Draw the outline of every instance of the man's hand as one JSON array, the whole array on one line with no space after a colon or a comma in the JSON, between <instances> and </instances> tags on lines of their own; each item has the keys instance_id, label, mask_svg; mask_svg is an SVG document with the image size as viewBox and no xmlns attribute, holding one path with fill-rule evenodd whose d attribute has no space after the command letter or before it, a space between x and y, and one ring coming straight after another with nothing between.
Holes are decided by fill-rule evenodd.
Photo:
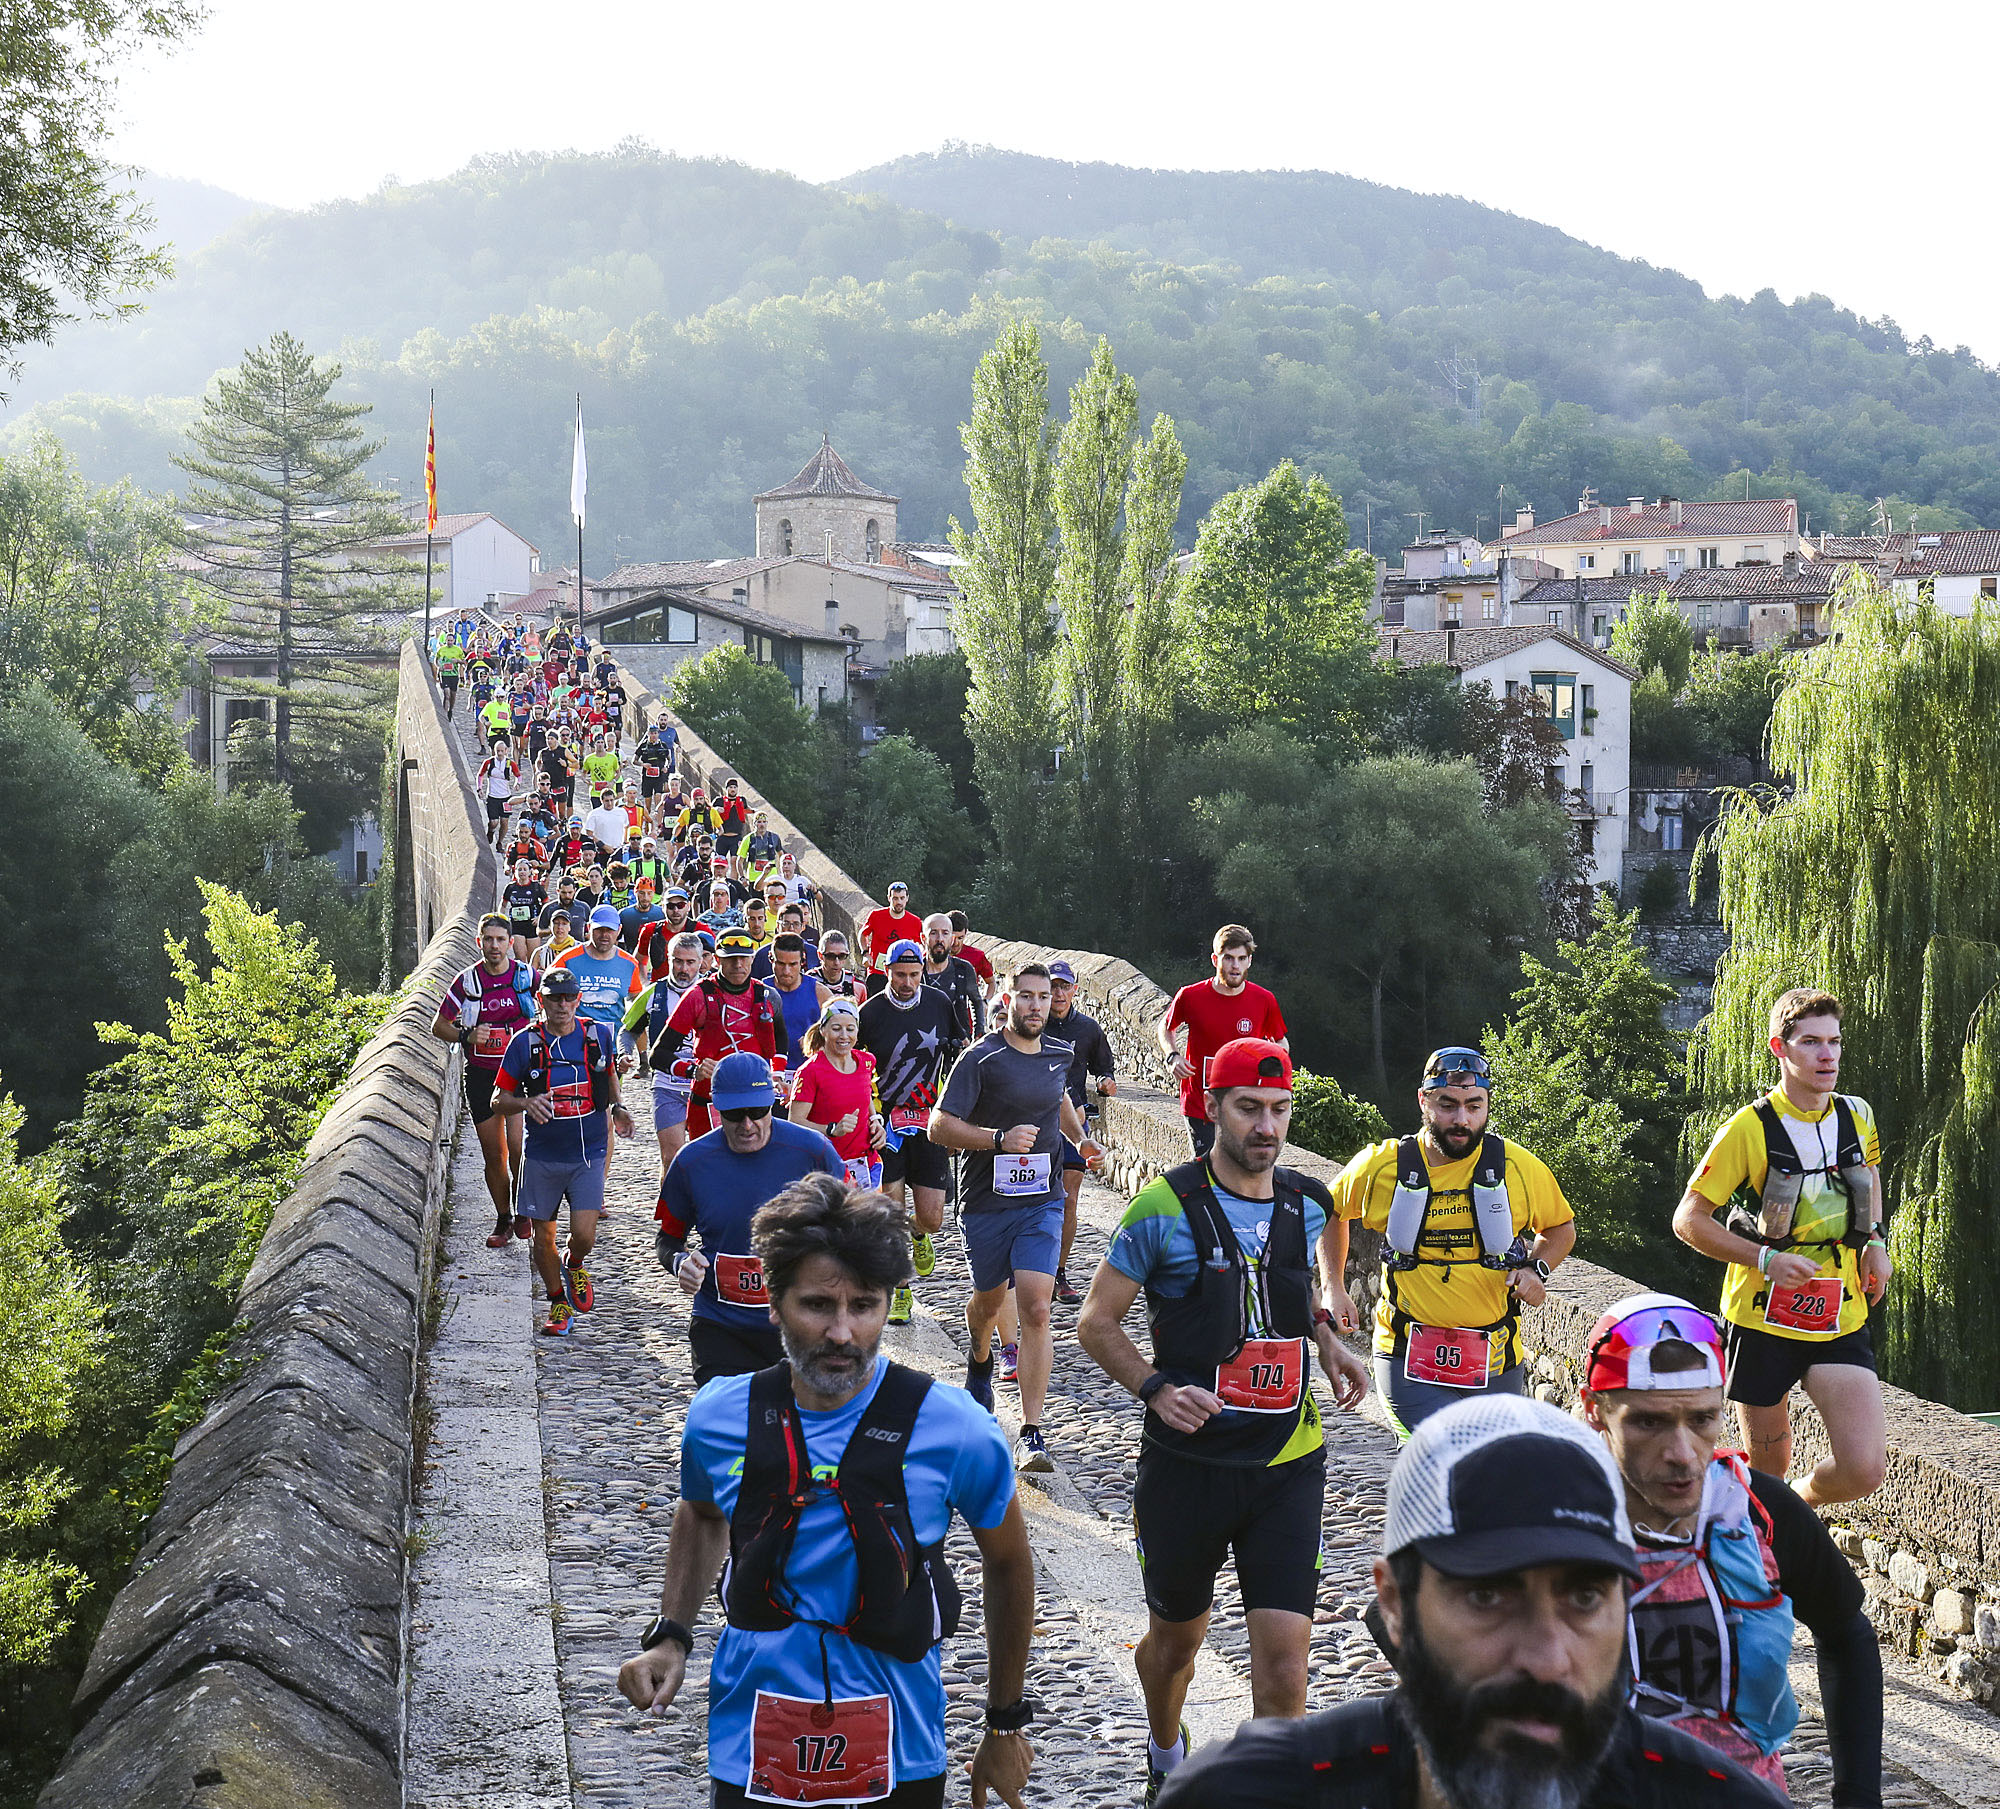
<instances>
[{"instance_id":1,"label":"man's hand","mask_svg":"<svg viewBox=\"0 0 2000 1809\"><path fill-rule=\"evenodd\" d=\"M887 1144L887 1124L885 1118L879 1114L872 1114L870 1120L869 1138L871 1147L877 1150L885 1149Z\"/></svg>"},{"instance_id":2,"label":"man's hand","mask_svg":"<svg viewBox=\"0 0 2000 1809\"><path fill-rule=\"evenodd\" d=\"M1192 1385L1182 1386L1169 1384L1154 1395L1150 1405L1151 1411L1172 1429L1189 1434L1195 1433L1212 1417L1223 1409L1223 1402L1212 1392Z\"/></svg>"},{"instance_id":3,"label":"man's hand","mask_svg":"<svg viewBox=\"0 0 2000 1809\"><path fill-rule=\"evenodd\" d=\"M692 1297L697 1294L710 1267L704 1255L689 1250L683 1256L675 1271L675 1279L682 1292Z\"/></svg>"},{"instance_id":4,"label":"man's hand","mask_svg":"<svg viewBox=\"0 0 2000 1809\"><path fill-rule=\"evenodd\" d=\"M627 1700L640 1709L662 1712L672 1704L685 1677L688 1655L677 1640L667 1639L657 1646L625 1661L619 1669L618 1687Z\"/></svg>"},{"instance_id":5,"label":"man's hand","mask_svg":"<svg viewBox=\"0 0 2000 1809\"><path fill-rule=\"evenodd\" d=\"M1818 1274L1818 1264L1811 1258L1792 1252L1778 1252L1773 1255L1766 1273L1770 1282L1777 1287L1800 1288L1814 1280ZM1873 1253L1864 1251L1864 1256Z\"/></svg>"},{"instance_id":6,"label":"man's hand","mask_svg":"<svg viewBox=\"0 0 2000 1809\"><path fill-rule=\"evenodd\" d=\"M524 1114L535 1123L547 1123L554 1115L554 1105L549 1095L542 1093L528 1096L525 1102Z\"/></svg>"},{"instance_id":7,"label":"man's hand","mask_svg":"<svg viewBox=\"0 0 2000 1809\"><path fill-rule=\"evenodd\" d=\"M1370 1380L1367 1363L1324 1327L1328 1335L1315 1340L1324 1372L1333 1388L1337 1404L1346 1411L1357 1408L1368 1392Z\"/></svg>"},{"instance_id":8,"label":"man's hand","mask_svg":"<svg viewBox=\"0 0 2000 1809\"><path fill-rule=\"evenodd\" d=\"M1103 1148L1095 1139L1086 1137L1078 1147L1085 1163L1086 1169L1094 1172L1102 1169L1106 1157Z\"/></svg>"},{"instance_id":9,"label":"man's hand","mask_svg":"<svg viewBox=\"0 0 2000 1809\"><path fill-rule=\"evenodd\" d=\"M1350 1332L1356 1329L1359 1321L1357 1310L1344 1285L1334 1283L1323 1288L1324 1304L1332 1316L1335 1329L1340 1332Z\"/></svg>"},{"instance_id":10,"label":"man's hand","mask_svg":"<svg viewBox=\"0 0 2000 1809\"><path fill-rule=\"evenodd\" d=\"M1887 1249L1870 1245L1861 1252L1858 1266L1862 1290L1869 1303L1874 1304L1881 1299L1893 1272L1893 1265Z\"/></svg>"},{"instance_id":11,"label":"man's hand","mask_svg":"<svg viewBox=\"0 0 2000 1809\"><path fill-rule=\"evenodd\" d=\"M1033 1749L1025 1733L999 1734L989 1730L985 1733L975 1755L966 1768L971 1781L971 1801L974 1809L984 1809L987 1790L991 1788L1010 1809L1024 1809L1024 1789L1032 1766Z\"/></svg>"},{"instance_id":12,"label":"man's hand","mask_svg":"<svg viewBox=\"0 0 2000 1809\"><path fill-rule=\"evenodd\" d=\"M1173 1057L1174 1072L1177 1080L1183 1083L1195 1080L1197 1071L1184 1055L1176 1051Z\"/></svg>"},{"instance_id":13,"label":"man's hand","mask_svg":"<svg viewBox=\"0 0 2000 1809\"><path fill-rule=\"evenodd\" d=\"M1031 1124L1018 1124L1004 1131L1001 1142L1001 1150L1007 1154L1020 1155L1031 1153L1038 1136L1038 1127Z\"/></svg>"},{"instance_id":14,"label":"man's hand","mask_svg":"<svg viewBox=\"0 0 2000 1809\"><path fill-rule=\"evenodd\" d=\"M635 1123L629 1108L621 1101L613 1103L609 1112L609 1123L614 1133L620 1138L630 1140L635 1134Z\"/></svg>"},{"instance_id":15,"label":"man's hand","mask_svg":"<svg viewBox=\"0 0 2000 1809\"><path fill-rule=\"evenodd\" d=\"M843 1138L849 1136L856 1129L859 1122L859 1110L852 1110L845 1114L830 1127L830 1136L834 1138Z\"/></svg>"},{"instance_id":16,"label":"man's hand","mask_svg":"<svg viewBox=\"0 0 2000 1809\"><path fill-rule=\"evenodd\" d=\"M1519 1302L1527 1306L1537 1306L1543 1303L1546 1297L1546 1289L1541 1279L1529 1269L1517 1269L1512 1272L1508 1285Z\"/></svg>"},{"instance_id":17,"label":"man's hand","mask_svg":"<svg viewBox=\"0 0 2000 1809\"><path fill-rule=\"evenodd\" d=\"M694 1072L696 1080L702 1084L711 1083L717 1064L716 1058L707 1058L696 1063Z\"/></svg>"}]
</instances>

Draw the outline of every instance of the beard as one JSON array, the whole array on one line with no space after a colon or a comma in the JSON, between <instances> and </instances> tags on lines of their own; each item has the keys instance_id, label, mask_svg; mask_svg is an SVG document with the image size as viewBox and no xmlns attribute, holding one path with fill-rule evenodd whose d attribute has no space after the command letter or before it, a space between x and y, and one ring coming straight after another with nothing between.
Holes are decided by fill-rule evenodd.
<instances>
[{"instance_id":1,"label":"beard","mask_svg":"<svg viewBox=\"0 0 2000 1809\"><path fill-rule=\"evenodd\" d=\"M1446 1153L1455 1159L1461 1158L1480 1143L1484 1135L1483 1127L1476 1131L1463 1126L1441 1127L1433 1124L1429 1127L1433 1138Z\"/></svg>"},{"instance_id":2,"label":"beard","mask_svg":"<svg viewBox=\"0 0 2000 1809\"><path fill-rule=\"evenodd\" d=\"M1397 1656L1399 1712L1413 1734L1438 1792L1453 1809L1579 1809L1616 1731L1627 1693L1625 1661L1603 1694L1590 1701L1561 1686L1519 1676L1466 1688L1450 1676L1432 1656L1414 1614L1405 1616L1405 1636ZM1519 1735L1502 1735L1492 1747L1481 1743L1491 1721L1503 1718L1546 1720L1561 1731L1555 1746Z\"/></svg>"},{"instance_id":3,"label":"beard","mask_svg":"<svg viewBox=\"0 0 2000 1809\"><path fill-rule=\"evenodd\" d=\"M1217 1125L1216 1142L1227 1158L1246 1173L1263 1174L1275 1165L1282 1148L1282 1140L1266 1138L1255 1142L1236 1137L1225 1127Z\"/></svg>"},{"instance_id":4,"label":"beard","mask_svg":"<svg viewBox=\"0 0 2000 1809\"><path fill-rule=\"evenodd\" d=\"M863 1348L856 1343L807 1342L781 1321L779 1327L782 1345L795 1378L817 1393L830 1396L851 1393L872 1371L880 1341Z\"/></svg>"}]
</instances>

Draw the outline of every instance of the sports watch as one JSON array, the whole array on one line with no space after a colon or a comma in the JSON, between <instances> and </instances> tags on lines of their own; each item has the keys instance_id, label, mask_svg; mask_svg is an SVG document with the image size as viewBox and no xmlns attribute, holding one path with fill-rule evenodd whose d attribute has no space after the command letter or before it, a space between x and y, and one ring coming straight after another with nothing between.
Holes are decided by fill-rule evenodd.
<instances>
[{"instance_id":1,"label":"sports watch","mask_svg":"<svg viewBox=\"0 0 2000 1809\"><path fill-rule=\"evenodd\" d=\"M1021 1732L1034 1720L1040 1704L1032 1697L1024 1696L1011 1705L996 1709L989 1704L985 1711L985 1726L991 1733L1012 1734Z\"/></svg>"},{"instance_id":2,"label":"sports watch","mask_svg":"<svg viewBox=\"0 0 2000 1809\"><path fill-rule=\"evenodd\" d=\"M685 1625L664 1615L658 1615L647 1627L642 1635L641 1644L643 1650L651 1650L670 1641L680 1644L686 1653L691 1655L694 1647L694 1635Z\"/></svg>"}]
</instances>

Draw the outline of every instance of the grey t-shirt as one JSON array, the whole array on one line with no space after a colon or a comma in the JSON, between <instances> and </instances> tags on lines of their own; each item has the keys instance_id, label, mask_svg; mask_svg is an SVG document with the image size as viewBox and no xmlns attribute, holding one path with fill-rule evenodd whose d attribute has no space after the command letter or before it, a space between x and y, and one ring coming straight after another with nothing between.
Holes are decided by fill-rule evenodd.
<instances>
[{"instance_id":1,"label":"grey t-shirt","mask_svg":"<svg viewBox=\"0 0 2000 1809\"><path fill-rule=\"evenodd\" d=\"M941 1110L975 1125L1002 1130L1026 1123L1038 1127L1034 1149L1025 1156L967 1152L961 1168L961 1206L964 1211L1009 1210L1063 1199L1061 1109L1074 1050L1070 1043L1045 1035L1036 1054L1017 1051L1000 1031L993 1031L970 1046L954 1066L939 1104Z\"/></svg>"}]
</instances>

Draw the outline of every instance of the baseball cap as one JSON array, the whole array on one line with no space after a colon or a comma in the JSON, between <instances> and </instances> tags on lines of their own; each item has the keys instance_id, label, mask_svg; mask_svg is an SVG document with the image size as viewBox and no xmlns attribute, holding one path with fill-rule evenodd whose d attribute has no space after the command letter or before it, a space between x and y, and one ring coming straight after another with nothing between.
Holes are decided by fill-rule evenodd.
<instances>
[{"instance_id":1,"label":"baseball cap","mask_svg":"<svg viewBox=\"0 0 2000 1809\"><path fill-rule=\"evenodd\" d=\"M715 952L717 945L717 938L714 932L706 926L699 926L694 931L709 952Z\"/></svg>"},{"instance_id":2,"label":"baseball cap","mask_svg":"<svg viewBox=\"0 0 2000 1809\"><path fill-rule=\"evenodd\" d=\"M591 928L606 927L617 929L622 928L622 920L618 911L607 905L599 905L592 910L588 923Z\"/></svg>"},{"instance_id":3,"label":"baseball cap","mask_svg":"<svg viewBox=\"0 0 2000 1809\"><path fill-rule=\"evenodd\" d=\"M1238 1038L1223 1045L1207 1063L1203 1084L1206 1088L1217 1091L1237 1087L1277 1087L1290 1090L1294 1081L1291 1058L1278 1044L1261 1038Z\"/></svg>"},{"instance_id":4,"label":"baseball cap","mask_svg":"<svg viewBox=\"0 0 2000 1809\"><path fill-rule=\"evenodd\" d=\"M538 989L542 997L571 997L580 995L580 981L578 976L566 966L552 966L541 975Z\"/></svg>"},{"instance_id":5,"label":"baseball cap","mask_svg":"<svg viewBox=\"0 0 2000 1809\"><path fill-rule=\"evenodd\" d=\"M685 887L675 884L667 887L662 895L664 899L677 899L684 902L690 901L690 893Z\"/></svg>"},{"instance_id":6,"label":"baseball cap","mask_svg":"<svg viewBox=\"0 0 2000 1809\"><path fill-rule=\"evenodd\" d=\"M1589 1336L1586 1386L1594 1392L1625 1390L1692 1390L1723 1387L1724 1349L1721 1331L1712 1316L1679 1297L1645 1292L1624 1298L1599 1318ZM1704 1358L1703 1368L1653 1372L1652 1347L1671 1339L1694 1347Z\"/></svg>"},{"instance_id":7,"label":"baseball cap","mask_svg":"<svg viewBox=\"0 0 2000 1809\"><path fill-rule=\"evenodd\" d=\"M1453 1403L1422 1421L1397 1459L1389 1481L1383 1550L1386 1557L1413 1547L1424 1561L1450 1577L1475 1578L1557 1563L1602 1564L1637 1579L1639 1570L1620 1477L1605 1443L1584 1425L1550 1405L1523 1396L1501 1395Z\"/></svg>"},{"instance_id":8,"label":"baseball cap","mask_svg":"<svg viewBox=\"0 0 2000 1809\"><path fill-rule=\"evenodd\" d=\"M775 1091L770 1068L762 1057L751 1051L738 1051L724 1058L715 1068L711 1082L711 1100L716 1110L723 1111L775 1105Z\"/></svg>"},{"instance_id":9,"label":"baseball cap","mask_svg":"<svg viewBox=\"0 0 2000 1809\"><path fill-rule=\"evenodd\" d=\"M891 945L887 957L887 964L893 965L899 962L924 962L925 953L918 943L909 939L900 939Z\"/></svg>"},{"instance_id":10,"label":"baseball cap","mask_svg":"<svg viewBox=\"0 0 2000 1809\"><path fill-rule=\"evenodd\" d=\"M1058 959L1047 964L1051 979L1075 985L1077 976L1072 965L1065 960Z\"/></svg>"},{"instance_id":11,"label":"baseball cap","mask_svg":"<svg viewBox=\"0 0 2000 1809\"><path fill-rule=\"evenodd\" d=\"M754 955L758 946L755 939L743 930L730 930L723 933L717 941L717 953L722 956L742 955L749 956Z\"/></svg>"}]
</instances>

